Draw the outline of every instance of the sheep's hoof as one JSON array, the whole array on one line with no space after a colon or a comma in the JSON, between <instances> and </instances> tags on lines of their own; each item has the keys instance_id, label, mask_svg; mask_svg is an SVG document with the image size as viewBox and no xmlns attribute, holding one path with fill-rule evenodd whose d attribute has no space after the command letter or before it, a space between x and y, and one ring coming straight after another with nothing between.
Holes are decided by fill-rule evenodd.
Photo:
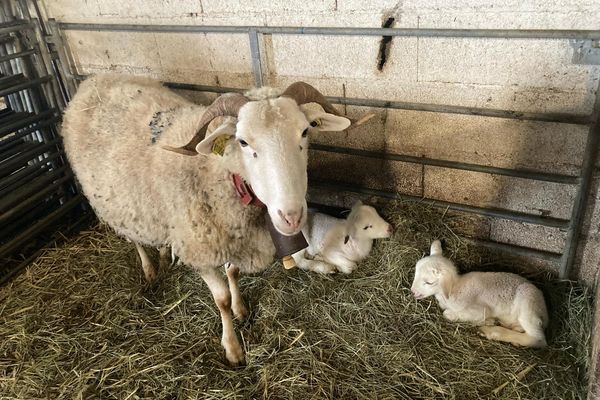
<instances>
[{"instance_id":1,"label":"sheep's hoof","mask_svg":"<svg viewBox=\"0 0 600 400\"><path fill-rule=\"evenodd\" d=\"M232 305L232 309L234 316L234 318L240 321L244 321L249 316L249 312L246 306L243 303L235 305Z\"/></svg>"},{"instance_id":2,"label":"sheep's hoof","mask_svg":"<svg viewBox=\"0 0 600 400\"><path fill-rule=\"evenodd\" d=\"M143 270L144 272L145 278L148 283L152 283L156 280L157 276L157 272L155 267L151 264L149 265L142 265Z\"/></svg>"},{"instance_id":3,"label":"sheep's hoof","mask_svg":"<svg viewBox=\"0 0 600 400\"><path fill-rule=\"evenodd\" d=\"M241 366L245 364L245 356L243 350L239 344L236 346L231 346L229 349L225 348L225 356L228 362L231 367L237 367Z\"/></svg>"}]
</instances>

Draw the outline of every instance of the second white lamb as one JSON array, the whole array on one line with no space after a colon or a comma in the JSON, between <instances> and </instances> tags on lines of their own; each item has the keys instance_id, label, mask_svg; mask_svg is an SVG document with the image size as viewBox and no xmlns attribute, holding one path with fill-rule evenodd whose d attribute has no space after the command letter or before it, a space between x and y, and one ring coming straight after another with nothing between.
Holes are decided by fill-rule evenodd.
<instances>
[{"instance_id":1,"label":"second white lamb","mask_svg":"<svg viewBox=\"0 0 600 400\"><path fill-rule=\"evenodd\" d=\"M431 244L430 256L425 257L417 262L415 275L411 290L416 299L422 299L434 295L443 311L444 317L451 321L469 322L481 327L480 333L489 339L506 342L519 346L534 347L546 347L546 340L544 330L548 323L548 313L542 292L526 279L516 274L500 272L471 272L459 276L456 266L447 258L443 256L441 242L437 240Z\"/></svg>"},{"instance_id":2,"label":"second white lamb","mask_svg":"<svg viewBox=\"0 0 600 400\"><path fill-rule=\"evenodd\" d=\"M324 274L330 274L338 271L347 274L355 270L358 263L368 256L372 248L374 239L389 238L393 232L392 226L380 217L373 207L365 205L358 201L353 207L347 219L340 219L321 213L309 213L303 233L309 244L308 248L293 255L297 265L302 269Z\"/></svg>"}]
</instances>

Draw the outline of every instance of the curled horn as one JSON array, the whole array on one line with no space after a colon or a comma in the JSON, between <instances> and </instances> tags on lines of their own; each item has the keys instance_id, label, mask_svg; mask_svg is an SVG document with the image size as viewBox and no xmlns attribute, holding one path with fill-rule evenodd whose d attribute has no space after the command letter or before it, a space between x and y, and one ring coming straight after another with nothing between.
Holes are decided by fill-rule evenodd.
<instances>
[{"instance_id":1,"label":"curled horn","mask_svg":"<svg viewBox=\"0 0 600 400\"><path fill-rule=\"evenodd\" d=\"M323 108L325 112L339 116L343 116L336 108L331 105L317 89L305 82L295 82L286 88L282 95L293 99L300 105L313 102L318 104ZM350 119L353 127L360 125L372 118L376 114L368 114L357 120L351 119L345 116L343 117Z\"/></svg>"},{"instance_id":2,"label":"curled horn","mask_svg":"<svg viewBox=\"0 0 600 400\"><path fill-rule=\"evenodd\" d=\"M199 129L190 141L186 145L179 147L163 146L164 149L186 155L197 155L196 146L204 139L208 125L215 118L221 116L230 116L237 117L240 109L244 105L248 102L248 99L240 93L227 93L218 97L206 110L202 116L199 123Z\"/></svg>"}]
</instances>

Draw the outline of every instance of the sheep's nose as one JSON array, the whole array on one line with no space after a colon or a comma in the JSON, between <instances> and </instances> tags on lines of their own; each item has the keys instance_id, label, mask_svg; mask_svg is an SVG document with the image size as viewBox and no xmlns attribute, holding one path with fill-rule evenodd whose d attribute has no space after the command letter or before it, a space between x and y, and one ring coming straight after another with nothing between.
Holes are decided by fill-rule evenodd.
<instances>
[{"instance_id":1,"label":"sheep's nose","mask_svg":"<svg viewBox=\"0 0 600 400\"><path fill-rule=\"evenodd\" d=\"M388 232L390 234L392 234L394 231L394 227L393 229L392 225L388 225L387 233Z\"/></svg>"},{"instance_id":2,"label":"sheep's nose","mask_svg":"<svg viewBox=\"0 0 600 400\"><path fill-rule=\"evenodd\" d=\"M299 227L303 212L303 207L299 210L290 210L286 211L278 210L279 215L285 222L290 228L296 229Z\"/></svg>"}]
</instances>

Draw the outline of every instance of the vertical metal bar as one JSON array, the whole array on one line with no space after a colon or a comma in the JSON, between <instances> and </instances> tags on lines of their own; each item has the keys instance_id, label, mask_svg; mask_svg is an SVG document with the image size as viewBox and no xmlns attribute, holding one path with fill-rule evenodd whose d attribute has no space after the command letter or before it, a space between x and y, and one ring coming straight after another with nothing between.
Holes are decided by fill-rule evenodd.
<instances>
[{"instance_id":1,"label":"vertical metal bar","mask_svg":"<svg viewBox=\"0 0 600 400\"><path fill-rule=\"evenodd\" d=\"M63 40L62 33L57 22L53 19L49 19L48 23L51 33L51 43L53 43L58 57L54 64L58 68L54 71L59 75L59 81L65 81L64 93L65 97L65 102L68 102L76 92L76 85L74 77L71 71L71 64L67 52L66 41Z\"/></svg>"},{"instance_id":2,"label":"vertical metal bar","mask_svg":"<svg viewBox=\"0 0 600 400\"><path fill-rule=\"evenodd\" d=\"M262 69L261 54L259 42L259 33L255 30L250 30L249 33L250 46L252 62L252 67L254 75L255 80L255 84L258 88L263 86L263 74Z\"/></svg>"},{"instance_id":3,"label":"vertical metal bar","mask_svg":"<svg viewBox=\"0 0 600 400\"><path fill-rule=\"evenodd\" d=\"M585 215L588 198L600 141L600 81L596 93L595 102L592 115L592 123L588 132L585 150L580 175L580 182L577 191L571 215L570 224L567 233L566 247L561 259L559 273L560 278L569 278L570 273L577 254L578 247L583 219Z\"/></svg>"}]
</instances>

